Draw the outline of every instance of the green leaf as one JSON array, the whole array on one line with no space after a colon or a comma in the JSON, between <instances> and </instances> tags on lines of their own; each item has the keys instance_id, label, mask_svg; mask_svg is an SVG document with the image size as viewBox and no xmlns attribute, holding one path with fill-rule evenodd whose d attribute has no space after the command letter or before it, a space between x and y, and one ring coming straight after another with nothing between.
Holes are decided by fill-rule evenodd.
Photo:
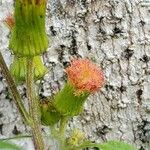
<instances>
[{"instance_id":1,"label":"green leaf","mask_svg":"<svg viewBox=\"0 0 150 150\"><path fill-rule=\"evenodd\" d=\"M94 148L94 147L99 149L100 150L136 150L134 147L129 144L119 141L110 141L102 144L96 143L91 143L90 141L86 141L84 142L80 145L75 148L75 150L80 150L84 148Z\"/></svg>"},{"instance_id":2,"label":"green leaf","mask_svg":"<svg viewBox=\"0 0 150 150\"><path fill-rule=\"evenodd\" d=\"M20 148L16 145L2 140L0 140L0 150L21 150L21 148Z\"/></svg>"},{"instance_id":3,"label":"green leaf","mask_svg":"<svg viewBox=\"0 0 150 150\"><path fill-rule=\"evenodd\" d=\"M97 145L96 147L100 149L101 150L136 150L134 147L126 143L118 141L109 141L109 142Z\"/></svg>"}]
</instances>

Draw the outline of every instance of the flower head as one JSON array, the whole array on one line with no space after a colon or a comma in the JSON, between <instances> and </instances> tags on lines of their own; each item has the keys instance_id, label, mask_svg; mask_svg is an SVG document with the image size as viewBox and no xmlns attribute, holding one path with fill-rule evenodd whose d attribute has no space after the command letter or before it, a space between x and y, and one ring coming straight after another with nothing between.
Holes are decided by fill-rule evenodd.
<instances>
[{"instance_id":1,"label":"flower head","mask_svg":"<svg viewBox=\"0 0 150 150\"><path fill-rule=\"evenodd\" d=\"M69 82L74 86L76 90L75 94L79 95L80 94L84 92L93 93L97 91L97 90L103 86L104 82L104 76L102 70L95 64L90 61L91 60L85 59L75 59L71 62L71 66L67 67L66 70L66 74L67 72Z\"/></svg>"},{"instance_id":2,"label":"flower head","mask_svg":"<svg viewBox=\"0 0 150 150\"><path fill-rule=\"evenodd\" d=\"M46 0L16 0L15 2L15 6L14 17L15 23L11 31L11 34L9 42L9 47L13 52L16 55L20 57L34 57L40 55L45 52L48 47L48 38L46 32L45 24L46 10ZM10 26L11 21L9 17L7 20L7 21Z\"/></svg>"}]
</instances>

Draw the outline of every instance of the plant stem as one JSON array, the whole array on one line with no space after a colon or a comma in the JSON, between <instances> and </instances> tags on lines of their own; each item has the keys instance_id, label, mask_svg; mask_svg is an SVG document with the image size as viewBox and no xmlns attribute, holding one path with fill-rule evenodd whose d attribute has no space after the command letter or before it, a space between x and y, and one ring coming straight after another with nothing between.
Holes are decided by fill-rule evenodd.
<instances>
[{"instance_id":1,"label":"plant stem","mask_svg":"<svg viewBox=\"0 0 150 150\"><path fill-rule=\"evenodd\" d=\"M59 136L59 134L55 127L55 125L51 125L53 126L50 126L50 132L51 130L50 138L59 138L58 134Z\"/></svg>"},{"instance_id":2,"label":"plant stem","mask_svg":"<svg viewBox=\"0 0 150 150\"><path fill-rule=\"evenodd\" d=\"M29 103L29 111L31 116L33 120L33 125L31 126L33 135L33 139L35 147L35 150L44 150L44 143L42 134L41 129L40 112L39 99L36 97L34 83L34 73L33 62L33 58L28 58L27 63L27 80L26 78L27 86L27 95Z\"/></svg>"},{"instance_id":3,"label":"plant stem","mask_svg":"<svg viewBox=\"0 0 150 150\"><path fill-rule=\"evenodd\" d=\"M64 136L66 127L68 121L68 117L64 116L63 116L60 121L60 130L59 131L62 138L64 138L65 134Z\"/></svg>"},{"instance_id":4,"label":"plant stem","mask_svg":"<svg viewBox=\"0 0 150 150\"><path fill-rule=\"evenodd\" d=\"M12 96L13 99L16 104L17 107L22 116L24 121L26 122L24 123L31 124L32 120L29 115L25 108L23 103L22 102L20 95L17 89L17 87L14 80L13 79L7 66L1 53L0 51L0 66L2 73L6 80L8 85L9 90L10 89Z\"/></svg>"},{"instance_id":5,"label":"plant stem","mask_svg":"<svg viewBox=\"0 0 150 150\"><path fill-rule=\"evenodd\" d=\"M60 125L59 130L60 138L58 139L60 144L60 149L62 150L66 150L65 139L65 134L66 126L68 121L68 117L67 116L63 116L60 121Z\"/></svg>"},{"instance_id":6,"label":"plant stem","mask_svg":"<svg viewBox=\"0 0 150 150\"><path fill-rule=\"evenodd\" d=\"M32 135L20 135L18 136L11 137L7 138L4 138L0 139L0 142L2 140L4 141L7 140L5 141L18 139L28 138L32 138Z\"/></svg>"}]
</instances>

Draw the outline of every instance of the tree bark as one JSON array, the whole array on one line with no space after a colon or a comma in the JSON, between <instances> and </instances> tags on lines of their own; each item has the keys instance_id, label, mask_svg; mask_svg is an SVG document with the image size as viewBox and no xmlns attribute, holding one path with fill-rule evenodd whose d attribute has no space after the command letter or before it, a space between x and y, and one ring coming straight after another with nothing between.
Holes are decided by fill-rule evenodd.
<instances>
[{"instance_id":1,"label":"tree bark","mask_svg":"<svg viewBox=\"0 0 150 150\"><path fill-rule=\"evenodd\" d=\"M51 70L43 79L40 95L45 96L49 96L61 88L62 88L65 81L65 75L63 70L69 63L72 58L82 57L83 58L89 58L101 66L105 73L106 84L101 91L90 97L85 105L84 111L81 115L70 120L69 128L78 128L84 131L89 139L93 141L100 142L116 139L126 141L134 145L140 150L150 150L150 60L150 1L146 0L49 0L47 7L47 18L46 22L47 32L49 36L50 43L48 51L44 56L45 65ZM20 123L20 119L14 119L18 118L18 114L14 113L16 109L9 100L5 81L1 76L0 87L0 114L4 114L0 118L0 137L3 135L8 136L12 131L12 125L17 126L21 132L25 132L24 126ZM8 50L8 30L1 24L0 35L0 49L6 57L5 57L9 66L10 63L10 54ZM8 1L3 0L0 7L0 13L4 17L6 13L2 10L7 10L8 5L12 8L12 2L8 4Z\"/></svg>"}]
</instances>

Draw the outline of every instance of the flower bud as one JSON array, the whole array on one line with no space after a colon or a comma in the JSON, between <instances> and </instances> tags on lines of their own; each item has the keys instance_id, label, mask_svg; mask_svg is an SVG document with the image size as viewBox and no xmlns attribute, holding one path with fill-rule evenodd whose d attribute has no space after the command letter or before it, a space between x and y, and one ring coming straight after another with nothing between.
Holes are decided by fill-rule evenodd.
<instances>
[{"instance_id":1,"label":"flower bud","mask_svg":"<svg viewBox=\"0 0 150 150\"><path fill-rule=\"evenodd\" d=\"M53 125L59 121L61 116L56 110L53 105L50 101L42 100L41 103L40 107L41 109L41 120L42 124L47 126L52 125Z\"/></svg>"},{"instance_id":2,"label":"flower bud","mask_svg":"<svg viewBox=\"0 0 150 150\"><path fill-rule=\"evenodd\" d=\"M73 60L70 67L66 68L66 72L68 77L68 81L66 85L64 87L55 97L54 101L54 105L58 112L59 112L64 115L69 116L73 116L77 115L82 111L83 105L88 96L93 93L97 91L103 86L104 82L104 78L102 70L97 66L90 61L86 59L75 59L77 60Z\"/></svg>"},{"instance_id":3,"label":"flower bud","mask_svg":"<svg viewBox=\"0 0 150 150\"><path fill-rule=\"evenodd\" d=\"M27 72L27 59L28 58L24 57L19 58L15 56L14 60L10 67L10 71L16 82L20 82L25 81ZM47 69L43 64L42 60L40 56L37 56L33 58L34 72L34 76L35 80L41 79L46 73L47 71Z\"/></svg>"},{"instance_id":4,"label":"flower bud","mask_svg":"<svg viewBox=\"0 0 150 150\"><path fill-rule=\"evenodd\" d=\"M72 147L77 146L82 143L85 139L85 134L79 130L77 129L76 129L72 132L71 136L67 139L67 144L71 145Z\"/></svg>"},{"instance_id":5,"label":"flower bud","mask_svg":"<svg viewBox=\"0 0 150 150\"><path fill-rule=\"evenodd\" d=\"M9 46L15 54L20 57L31 57L42 54L46 49L48 46L48 39L45 30L45 16L46 4L46 0L16 0L15 3L15 11L14 16L15 22L11 35Z\"/></svg>"}]
</instances>

